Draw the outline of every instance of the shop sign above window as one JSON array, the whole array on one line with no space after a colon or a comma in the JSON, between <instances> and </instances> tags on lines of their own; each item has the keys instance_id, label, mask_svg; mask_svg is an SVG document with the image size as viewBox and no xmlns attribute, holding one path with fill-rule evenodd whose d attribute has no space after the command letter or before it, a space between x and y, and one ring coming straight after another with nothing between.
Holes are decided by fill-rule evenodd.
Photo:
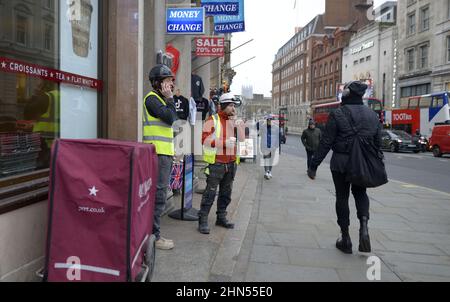
<instances>
[{"instance_id":1,"label":"shop sign above window","mask_svg":"<svg viewBox=\"0 0 450 302\"><path fill-rule=\"evenodd\" d=\"M166 28L167 34L204 34L205 30L205 8L168 8L166 15Z\"/></svg>"}]
</instances>

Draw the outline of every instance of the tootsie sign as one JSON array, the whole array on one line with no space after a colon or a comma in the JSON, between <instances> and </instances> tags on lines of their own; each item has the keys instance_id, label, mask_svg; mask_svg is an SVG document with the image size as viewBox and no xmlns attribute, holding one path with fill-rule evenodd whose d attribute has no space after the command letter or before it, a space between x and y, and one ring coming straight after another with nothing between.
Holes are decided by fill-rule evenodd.
<instances>
[{"instance_id":1,"label":"tootsie sign","mask_svg":"<svg viewBox=\"0 0 450 302\"><path fill-rule=\"evenodd\" d=\"M196 51L196 56L201 56L206 57L204 56L213 57L223 57L225 52L225 42L223 37L198 37L195 39Z\"/></svg>"}]
</instances>

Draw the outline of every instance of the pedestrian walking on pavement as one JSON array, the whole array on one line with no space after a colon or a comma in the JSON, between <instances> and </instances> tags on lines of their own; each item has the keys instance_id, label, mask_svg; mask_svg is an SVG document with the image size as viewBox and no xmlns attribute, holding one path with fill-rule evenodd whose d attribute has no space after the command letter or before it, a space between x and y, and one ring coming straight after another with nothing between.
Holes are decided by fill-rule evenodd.
<instances>
[{"instance_id":1,"label":"pedestrian walking on pavement","mask_svg":"<svg viewBox=\"0 0 450 302\"><path fill-rule=\"evenodd\" d=\"M350 219L349 216L349 206L348 202L350 193L350 187L355 200L357 211L357 216L360 221L359 240L359 252L370 252L371 248L368 230L369 210L369 198L366 192L366 188L352 184L346 180L346 166L349 160L349 154L354 136L354 128L359 130L359 135L366 137L379 151L381 147L381 125L375 112L363 104L363 97L368 85L358 81L353 81L345 85L343 94L341 107L330 113L328 122L318 150L314 154L308 174L311 179L315 179L317 169L328 153L332 148L333 154L331 161L331 170L336 191L336 200L337 222L341 230L341 236L336 243L336 247L343 252L348 254L352 253L352 244L349 232ZM354 124L352 128L350 120Z\"/></svg>"},{"instance_id":2,"label":"pedestrian walking on pavement","mask_svg":"<svg viewBox=\"0 0 450 302\"><path fill-rule=\"evenodd\" d=\"M314 153L318 150L319 145L322 135L321 131L318 127L317 129L313 119L310 119L308 123L308 128L303 131L301 138L301 140L306 150L307 154L307 169L309 169Z\"/></svg>"},{"instance_id":3,"label":"pedestrian walking on pavement","mask_svg":"<svg viewBox=\"0 0 450 302\"><path fill-rule=\"evenodd\" d=\"M263 158L264 171L265 173L264 178L268 180L272 179L272 168L277 159L279 151L280 139L280 128L274 120L273 116L269 115L266 119L259 127L260 131L260 148L261 154Z\"/></svg>"},{"instance_id":4,"label":"pedestrian walking on pavement","mask_svg":"<svg viewBox=\"0 0 450 302\"><path fill-rule=\"evenodd\" d=\"M174 153L174 132L172 126L174 122L178 119L173 97L175 78L170 68L164 65L157 65L150 70L149 78L153 89L144 99L143 122L143 142L155 145L158 158L158 168L159 172L154 213L153 232L156 238L156 248L164 250L169 250L174 248L174 241L161 237L160 230L160 224L161 216L165 208L167 199L167 194Z\"/></svg>"},{"instance_id":5,"label":"pedestrian walking on pavement","mask_svg":"<svg viewBox=\"0 0 450 302\"><path fill-rule=\"evenodd\" d=\"M202 140L204 155L204 160L208 165L205 171L207 178L207 185L202 198L199 214L199 232L203 234L209 234L210 230L208 224L208 216L216 196L217 187L219 187L219 193L217 202L216 225L229 229L233 229L235 225L227 220L227 208L231 201L232 190L239 160L237 153L237 141L245 142L245 133L243 121L237 121L237 112L235 107L240 105L240 101L235 98L231 93L226 93L221 96L219 100L220 107L219 113L212 116L205 123L202 136Z\"/></svg>"}]
</instances>

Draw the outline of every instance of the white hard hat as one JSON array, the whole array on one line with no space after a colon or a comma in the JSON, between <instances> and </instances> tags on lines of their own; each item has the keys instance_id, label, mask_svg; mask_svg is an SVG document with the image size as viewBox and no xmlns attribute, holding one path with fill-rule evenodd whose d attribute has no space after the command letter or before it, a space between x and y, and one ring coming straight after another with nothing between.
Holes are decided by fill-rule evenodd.
<instances>
[{"instance_id":1,"label":"white hard hat","mask_svg":"<svg viewBox=\"0 0 450 302\"><path fill-rule=\"evenodd\" d=\"M219 103L222 104L234 103L237 106L241 105L241 102L239 98L235 97L235 95L231 93L224 93L226 94L222 94L219 100Z\"/></svg>"}]
</instances>

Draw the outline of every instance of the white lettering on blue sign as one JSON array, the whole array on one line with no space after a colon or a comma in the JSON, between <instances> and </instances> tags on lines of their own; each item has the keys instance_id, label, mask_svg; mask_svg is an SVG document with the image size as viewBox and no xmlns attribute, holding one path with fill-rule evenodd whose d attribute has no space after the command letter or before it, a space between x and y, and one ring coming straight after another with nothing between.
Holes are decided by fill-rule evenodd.
<instances>
[{"instance_id":1,"label":"white lettering on blue sign","mask_svg":"<svg viewBox=\"0 0 450 302\"><path fill-rule=\"evenodd\" d=\"M173 19L193 19L198 18L199 14L200 16L200 11L171 11L170 14L170 18Z\"/></svg>"},{"instance_id":2,"label":"white lettering on blue sign","mask_svg":"<svg viewBox=\"0 0 450 302\"><path fill-rule=\"evenodd\" d=\"M202 6L205 7L206 13L209 15L238 15L239 13L239 4L236 0L236 2L214 1L212 2L206 1L202 1Z\"/></svg>"},{"instance_id":3,"label":"white lettering on blue sign","mask_svg":"<svg viewBox=\"0 0 450 302\"><path fill-rule=\"evenodd\" d=\"M186 8L182 9L167 9L167 21L166 28L168 34L199 34L204 33L204 27L205 17L204 8Z\"/></svg>"}]
</instances>

